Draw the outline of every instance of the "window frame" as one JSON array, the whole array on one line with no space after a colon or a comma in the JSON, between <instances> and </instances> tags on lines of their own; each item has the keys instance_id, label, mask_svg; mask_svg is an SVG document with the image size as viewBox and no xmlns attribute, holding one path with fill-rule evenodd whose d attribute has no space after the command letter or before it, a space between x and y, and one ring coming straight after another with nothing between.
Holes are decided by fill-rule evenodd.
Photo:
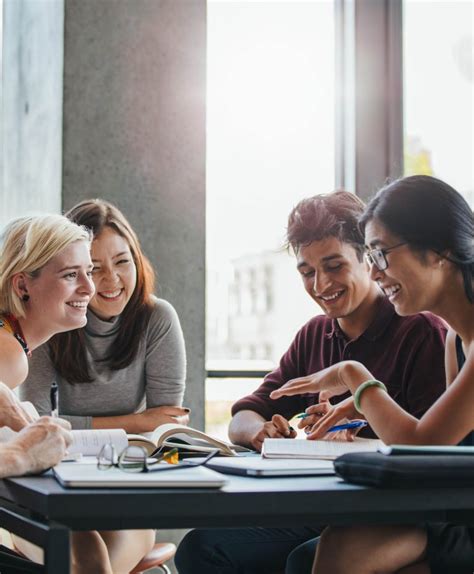
<instances>
[{"instance_id":1,"label":"window frame","mask_svg":"<svg viewBox=\"0 0 474 574\"><path fill-rule=\"evenodd\" d=\"M403 37L402 0L379 0L375 3L364 0L334 0L336 32L335 36L336 102L335 174L336 188L343 188L367 200L386 180L403 176L403 61L402 55ZM209 369L205 367L206 378L262 378L270 371L262 370Z\"/></svg>"}]
</instances>

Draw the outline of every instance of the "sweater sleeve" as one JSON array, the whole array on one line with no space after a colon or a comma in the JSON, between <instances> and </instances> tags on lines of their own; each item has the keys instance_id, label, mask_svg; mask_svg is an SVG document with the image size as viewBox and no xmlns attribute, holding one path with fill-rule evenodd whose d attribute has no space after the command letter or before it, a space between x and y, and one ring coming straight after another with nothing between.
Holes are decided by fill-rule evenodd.
<instances>
[{"instance_id":1,"label":"sweater sleeve","mask_svg":"<svg viewBox=\"0 0 474 574\"><path fill-rule=\"evenodd\" d=\"M29 372L27 378L20 387L19 394L21 400L30 401L36 408L39 414L42 416L51 414L50 390L53 381L56 380L59 388L58 397L58 410L60 417L70 422L73 429L88 429L92 428L92 416L65 415L63 412L64 408L64 400L61 399L61 391L62 383L55 370L49 355L48 343L45 343L34 351L29 362Z\"/></svg>"},{"instance_id":2,"label":"sweater sleeve","mask_svg":"<svg viewBox=\"0 0 474 574\"><path fill-rule=\"evenodd\" d=\"M171 304L162 299L158 299L149 321L146 340L145 361L145 382L146 404L147 408L165 405L177 406L182 404L185 387L186 369L186 359L184 338L178 316Z\"/></svg>"}]
</instances>

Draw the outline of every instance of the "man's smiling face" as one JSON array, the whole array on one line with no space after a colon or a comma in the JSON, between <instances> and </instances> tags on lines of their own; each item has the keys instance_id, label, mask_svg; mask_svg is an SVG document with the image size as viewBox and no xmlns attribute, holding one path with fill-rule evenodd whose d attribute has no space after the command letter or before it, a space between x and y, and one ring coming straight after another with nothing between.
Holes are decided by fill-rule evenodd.
<instances>
[{"instance_id":1,"label":"man's smiling face","mask_svg":"<svg viewBox=\"0 0 474 574\"><path fill-rule=\"evenodd\" d=\"M369 274L367 265L364 260L360 260L355 249L351 244L343 242L334 237L329 237L300 247L297 256L297 268L302 277L305 290L320 307L327 316L335 319L349 316L355 312L369 295L373 286Z\"/></svg>"}]
</instances>

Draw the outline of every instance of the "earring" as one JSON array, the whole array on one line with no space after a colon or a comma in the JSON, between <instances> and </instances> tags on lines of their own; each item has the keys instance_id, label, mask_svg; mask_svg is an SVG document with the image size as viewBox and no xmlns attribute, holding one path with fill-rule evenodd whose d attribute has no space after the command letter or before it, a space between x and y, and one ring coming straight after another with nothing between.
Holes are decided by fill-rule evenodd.
<instances>
[{"instance_id":1,"label":"earring","mask_svg":"<svg viewBox=\"0 0 474 574\"><path fill-rule=\"evenodd\" d=\"M22 301L25 302L29 301L30 298L29 294L25 293L22 297Z\"/></svg>"}]
</instances>

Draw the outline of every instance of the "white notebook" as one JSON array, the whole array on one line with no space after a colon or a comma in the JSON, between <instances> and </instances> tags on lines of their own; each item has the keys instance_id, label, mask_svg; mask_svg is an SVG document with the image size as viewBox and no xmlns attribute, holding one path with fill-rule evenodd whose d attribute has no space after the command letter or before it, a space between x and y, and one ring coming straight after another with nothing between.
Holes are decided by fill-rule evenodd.
<instances>
[{"instance_id":1,"label":"white notebook","mask_svg":"<svg viewBox=\"0 0 474 574\"><path fill-rule=\"evenodd\" d=\"M125 487L138 488L155 488L159 487L168 488L220 488L227 482L226 478L217 472L201 466L190 468L142 473L128 473L114 467L106 470L99 470L95 464L86 464L78 462L74 463L62 463L53 468L54 476L62 486L78 488L121 488Z\"/></svg>"},{"instance_id":2,"label":"white notebook","mask_svg":"<svg viewBox=\"0 0 474 574\"><path fill-rule=\"evenodd\" d=\"M261 455L266 458L294 458L313 459L334 460L340 455L352 452L374 452L385 444L377 439L367 439L355 437L354 442L333 440L280 439L265 438Z\"/></svg>"}]
</instances>

